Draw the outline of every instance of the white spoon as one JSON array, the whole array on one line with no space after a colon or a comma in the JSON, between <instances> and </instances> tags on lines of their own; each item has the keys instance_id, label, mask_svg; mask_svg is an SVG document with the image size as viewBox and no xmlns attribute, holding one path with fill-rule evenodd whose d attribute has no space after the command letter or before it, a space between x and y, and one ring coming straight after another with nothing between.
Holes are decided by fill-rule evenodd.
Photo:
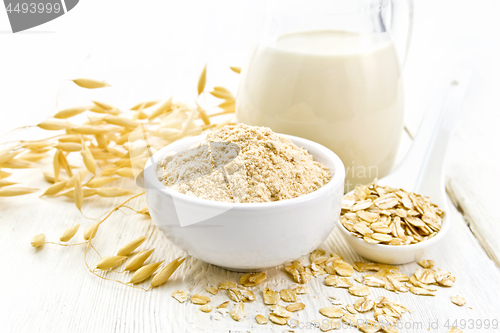
<instances>
[{"instance_id":1,"label":"white spoon","mask_svg":"<svg viewBox=\"0 0 500 333\"><path fill-rule=\"evenodd\" d=\"M455 122L465 98L472 76L472 72L467 70L451 70L444 73L437 85L438 89L432 99L428 110L422 122L418 133L407 156L401 165L392 174L378 181L379 185L394 187L429 196L432 202L436 204L447 213L448 207L445 189L444 167L444 160ZM372 261L390 264L401 264L414 261L423 257L425 250L442 240L449 229L452 222L445 213L441 229L434 237L416 244L396 246L380 244L371 244L353 235L339 223L342 234L353 250L360 255Z\"/></svg>"}]
</instances>

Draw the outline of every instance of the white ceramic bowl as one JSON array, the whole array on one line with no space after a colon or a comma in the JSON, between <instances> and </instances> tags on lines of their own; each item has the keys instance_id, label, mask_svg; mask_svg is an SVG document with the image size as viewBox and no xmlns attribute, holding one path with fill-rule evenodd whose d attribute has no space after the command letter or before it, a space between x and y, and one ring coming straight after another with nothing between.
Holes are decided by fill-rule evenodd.
<instances>
[{"instance_id":1,"label":"white ceramic bowl","mask_svg":"<svg viewBox=\"0 0 500 333\"><path fill-rule=\"evenodd\" d=\"M203 140L204 136L181 139L157 151L146 165L144 172L144 182L149 210L154 223L164 232L168 239L191 255L206 262L232 270L243 271L261 270L277 266L306 254L318 247L331 233L339 218L343 193L345 173L343 165L339 157L326 147L308 140L286 135L282 135L301 147L305 148L313 155L315 160L330 168L333 176L329 183L316 191L296 198L281 201L264 203L228 203L206 200L179 193L168 188L156 178L156 163L170 152L178 153Z\"/></svg>"},{"instance_id":2,"label":"white ceramic bowl","mask_svg":"<svg viewBox=\"0 0 500 333\"><path fill-rule=\"evenodd\" d=\"M435 236L427 240L415 244L394 246L393 245L377 244L368 243L362 239L355 236L350 232L339 222L341 233L348 244L358 255L375 262L389 264L403 264L419 260L425 258L426 251L441 241L443 237L447 234L450 224L449 218L445 216L443 220L441 229Z\"/></svg>"}]
</instances>

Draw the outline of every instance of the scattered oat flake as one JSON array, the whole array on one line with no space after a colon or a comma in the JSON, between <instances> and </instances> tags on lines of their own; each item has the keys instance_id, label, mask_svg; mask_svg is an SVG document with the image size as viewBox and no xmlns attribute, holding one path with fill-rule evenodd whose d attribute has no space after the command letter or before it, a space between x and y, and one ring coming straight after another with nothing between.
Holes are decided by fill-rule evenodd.
<instances>
[{"instance_id":1,"label":"scattered oat flake","mask_svg":"<svg viewBox=\"0 0 500 333\"><path fill-rule=\"evenodd\" d=\"M207 286L206 291L213 295L216 295L218 292L218 288L214 287L208 287Z\"/></svg>"},{"instance_id":2,"label":"scattered oat flake","mask_svg":"<svg viewBox=\"0 0 500 333\"><path fill-rule=\"evenodd\" d=\"M255 316L256 322L260 325L264 325L268 323L268 321L266 317L260 314L259 314Z\"/></svg>"},{"instance_id":3,"label":"scattered oat flake","mask_svg":"<svg viewBox=\"0 0 500 333\"><path fill-rule=\"evenodd\" d=\"M344 316L344 311L342 308L335 306L331 306L329 307L325 307L320 309L319 312L326 317L333 318L340 318Z\"/></svg>"},{"instance_id":4,"label":"scattered oat flake","mask_svg":"<svg viewBox=\"0 0 500 333\"><path fill-rule=\"evenodd\" d=\"M339 298L332 296L327 298L329 299L328 300L334 305L343 305L343 303Z\"/></svg>"},{"instance_id":5,"label":"scattered oat flake","mask_svg":"<svg viewBox=\"0 0 500 333\"><path fill-rule=\"evenodd\" d=\"M451 296L451 301L458 306L462 306L466 304L466 300L463 296L457 295L455 296Z\"/></svg>"},{"instance_id":6,"label":"scattered oat flake","mask_svg":"<svg viewBox=\"0 0 500 333\"><path fill-rule=\"evenodd\" d=\"M358 325L358 329L362 332L367 333L374 333L379 331L382 325L380 323L370 320L365 320L365 321L362 325Z\"/></svg>"},{"instance_id":7,"label":"scattered oat flake","mask_svg":"<svg viewBox=\"0 0 500 333\"><path fill-rule=\"evenodd\" d=\"M237 287L237 283L231 281L227 281L225 282L224 282L219 285L219 289L226 290L230 289L231 288L235 288Z\"/></svg>"},{"instance_id":8,"label":"scattered oat flake","mask_svg":"<svg viewBox=\"0 0 500 333\"><path fill-rule=\"evenodd\" d=\"M291 274L294 280L298 283L303 284L310 280L313 276L311 271L309 267L305 267L298 261L293 261L291 265L287 266L285 266L285 270L290 274Z\"/></svg>"},{"instance_id":9,"label":"scattered oat flake","mask_svg":"<svg viewBox=\"0 0 500 333\"><path fill-rule=\"evenodd\" d=\"M258 272L260 273L251 273L243 275L240 279L240 284L246 287L250 287L254 286L258 284L266 279L266 273L262 272Z\"/></svg>"},{"instance_id":10,"label":"scattered oat flake","mask_svg":"<svg viewBox=\"0 0 500 333\"><path fill-rule=\"evenodd\" d=\"M337 330L341 328L342 326L341 321L342 320L334 318L336 319L325 319L321 321L320 330L323 332L328 332L333 330Z\"/></svg>"},{"instance_id":11,"label":"scattered oat flake","mask_svg":"<svg viewBox=\"0 0 500 333\"><path fill-rule=\"evenodd\" d=\"M451 327L449 331L449 333L463 333L463 331L459 328L455 327Z\"/></svg>"},{"instance_id":12,"label":"scattered oat flake","mask_svg":"<svg viewBox=\"0 0 500 333\"><path fill-rule=\"evenodd\" d=\"M270 311L276 315L284 318L288 318L291 317L292 313L285 309L283 306L279 305L274 305L270 307Z\"/></svg>"},{"instance_id":13,"label":"scattered oat flake","mask_svg":"<svg viewBox=\"0 0 500 333\"><path fill-rule=\"evenodd\" d=\"M280 325L286 325L287 323L287 319L279 316L273 313L272 312L269 316L269 320L275 324Z\"/></svg>"},{"instance_id":14,"label":"scattered oat flake","mask_svg":"<svg viewBox=\"0 0 500 333\"><path fill-rule=\"evenodd\" d=\"M371 287L385 287L386 283L383 279L378 277L379 276L371 275L365 275L363 278L363 284L364 284Z\"/></svg>"},{"instance_id":15,"label":"scattered oat flake","mask_svg":"<svg viewBox=\"0 0 500 333\"><path fill-rule=\"evenodd\" d=\"M226 301L217 306L217 309L226 308L227 308L230 302L228 301Z\"/></svg>"},{"instance_id":16,"label":"scattered oat flake","mask_svg":"<svg viewBox=\"0 0 500 333\"><path fill-rule=\"evenodd\" d=\"M436 281L439 285L447 287L452 287L456 279L456 277L451 274L451 273L447 271L443 271L439 269L438 270L434 275Z\"/></svg>"},{"instance_id":17,"label":"scattered oat flake","mask_svg":"<svg viewBox=\"0 0 500 333\"><path fill-rule=\"evenodd\" d=\"M414 274L417 280L423 283L428 284L435 283L436 281L435 275L435 271L431 269L426 269L420 268L416 270Z\"/></svg>"},{"instance_id":18,"label":"scattered oat flake","mask_svg":"<svg viewBox=\"0 0 500 333\"><path fill-rule=\"evenodd\" d=\"M309 256L309 259L311 263L315 262L317 259L323 257L325 255L326 251L322 249L317 249L313 251L312 251Z\"/></svg>"},{"instance_id":19,"label":"scattered oat flake","mask_svg":"<svg viewBox=\"0 0 500 333\"><path fill-rule=\"evenodd\" d=\"M411 286L410 289L411 292L416 295L429 296L435 296L437 292L414 286Z\"/></svg>"},{"instance_id":20,"label":"scattered oat flake","mask_svg":"<svg viewBox=\"0 0 500 333\"><path fill-rule=\"evenodd\" d=\"M346 262L342 260L339 260L335 262L334 261L333 266L335 270L338 275L346 277L348 276L352 276L354 272L354 270L352 266Z\"/></svg>"},{"instance_id":21,"label":"scattered oat flake","mask_svg":"<svg viewBox=\"0 0 500 333\"><path fill-rule=\"evenodd\" d=\"M353 314L357 314L357 312L353 306L354 305L348 304L345 308L349 313Z\"/></svg>"},{"instance_id":22,"label":"scattered oat flake","mask_svg":"<svg viewBox=\"0 0 500 333\"><path fill-rule=\"evenodd\" d=\"M351 295L360 297L364 296L368 296L370 293L369 287L365 285L357 285L349 288L349 292Z\"/></svg>"},{"instance_id":23,"label":"scattered oat flake","mask_svg":"<svg viewBox=\"0 0 500 333\"><path fill-rule=\"evenodd\" d=\"M354 309L358 311L359 312L366 312L374 308L375 302L365 297L358 300L354 303Z\"/></svg>"},{"instance_id":24,"label":"scattered oat flake","mask_svg":"<svg viewBox=\"0 0 500 333\"><path fill-rule=\"evenodd\" d=\"M342 317L342 321L346 323L348 325L353 327L357 327L357 321L356 316L350 313L345 313Z\"/></svg>"},{"instance_id":25,"label":"scattered oat flake","mask_svg":"<svg viewBox=\"0 0 500 333\"><path fill-rule=\"evenodd\" d=\"M244 302L253 301L255 300L255 296L253 292L245 289L239 288L232 288L228 290L228 295L233 301L238 302Z\"/></svg>"},{"instance_id":26,"label":"scattered oat flake","mask_svg":"<svg viewBox=\"0 0 500 333\"><path fill-rule=\"evenodd\" d=\"M291 304L286 307L286 310L290 312L294 312L302 310L305 308L305 304L301 303L293 303L295 304Z\"/></svg>"},{"instance_id":27,"label":"scattered oat flake","mask_svg":"<svg viewBox=\"0 0 500 333\"><path fill-rule=\"evenodd\" d=\"M421 282L416 279L415 275L412 275L409 281L411 284L417 287L418 287L432 291L437 291L437 287L436 287L432 285L425 284Z\"/></svg>"},{"instance_id":28,"label":"scattered oat flake","mask_svg":"<svg viewBox=\"0 0 500 333\"><path fill-rule=\"evenodd\" d=\"M353 283L350 279L346 277L342 277L335 275L330 275L325 278L324 284L328 286L332 286L338 288L349 288L353 286Z\"/></svg>"},{"instance_id":29,"label":"scattered oat flake","mask_svg":"<svg viewBox=\"0 0 500 333\"><path fill-rule=\"evenodd\" d=\"M433 260L419 260L421 261L417 261L417 262L420 266L424 268L429 269L433 268L435 263L434 262Z\"/></svg>"},{"instance_id":30,"label":"scattered oat flake","mask_svg":"<svg viewBox=\"0 0 500 333\"><path fill-rule=\"evenodd\" d=\"M380 264L374 263L356 262L355 261L353 267L356 271L360 272L373 271L379 271L380 269Z\"/></svg>"},{"instance_id":31,"label":"scattered oat flake","mask_svg":"<svg viewBox=\"0 0 500 333\"><path fill-rule=\"evenodd\" d=\"M306 286L296 284L289 288L289 289L293 291L297 294L307 294L308 291Z\"/></svg>"},{"instance_id":32,"label":"scattered oat flake","mask_svg":"<svg viewBox=\"0 0 500 333\"><path fill-rule=\"evenodd\" d=\"M202 312L208 313L212 311L212 305L208 304L201 306L200 309Z\"/></svg>"},{"instance_id":33,"label":"scattered oat flake","mask_svg":"<svg viewBox=\"0 0 500 333\"><path fill-rule=\"evenodd\" d=\"M264 303L268 305L270 305L277 304L280 299L280 293L271 289L265 288L263 292Z\"/></svg>"},{"instance_id":34,"label":"scattered oat flake","mask_svg":"<svg viewBox=\"0 0 500 333\"><path fill-rule=\"evenodd\" d=\"M296 302L296 293L289 289L282 289L280 292L281 299L286 302Z\"/></svg>"},{"instance_id":35,"label":"scattered oat flake","mask_svg":"<svg viewBox=\"0 0 500 333\"><path fill-rule=\"evenodd\" d=\"M238 321L239 321L243 320L245 316L244 303L240 302L238 304L237 302L231 311L230 314L233 320Z\"/></svg>"},{"instance_id":36,"label":"scattered oat flake","mask_svg":"<svg viewBox=\"0 0 500 333\"><path fill-rule=\"evenodd\" d=\"M188 291L183 291L177 290L172 293L171 296L181 303L185 302L187 300L189 293Z\"/></svg>"},{"instance_id":37,"label":"scattered oat flake","mask_svg":"<svg viewBox=\"0 0 500 333\"><path fill-rule=\"evenodd\" d=\"M192 296L190 300L191 300L191 303L199 305L204 305L210 302L210 298L207 296L196 294Z\"/></svg>"}]
</instances>

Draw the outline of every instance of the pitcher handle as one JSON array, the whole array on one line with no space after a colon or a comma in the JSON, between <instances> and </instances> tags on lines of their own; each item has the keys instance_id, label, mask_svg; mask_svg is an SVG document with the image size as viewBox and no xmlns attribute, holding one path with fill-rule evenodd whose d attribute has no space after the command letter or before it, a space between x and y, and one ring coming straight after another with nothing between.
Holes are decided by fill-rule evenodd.
<instances>
[{"instance_id":1,"label":"pitcher handle","mask_svg":"<svg viewBox=\"0 0 500 333\"><path fill-rule=\"evenodd\" d=\"M391 33L395 42L402 60L401 62L402 68L404 68L409 50L412 34L413 26L414 0L391 0L392 7L391 24ZM398 44L403 47L399 49ZM407 21L405 24L405 17Z\"/></svg>"}]
</instances>

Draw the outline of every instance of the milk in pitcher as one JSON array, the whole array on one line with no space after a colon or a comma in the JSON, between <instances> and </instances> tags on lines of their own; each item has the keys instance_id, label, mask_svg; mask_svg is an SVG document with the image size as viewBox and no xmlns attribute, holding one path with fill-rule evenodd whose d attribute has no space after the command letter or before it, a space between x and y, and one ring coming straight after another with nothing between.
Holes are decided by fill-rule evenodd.
<instances>
[{"instance_id":1,"label":"milk in pitcher","mask_svg":"<svg viewBox=\"0 0 500 333\"><path fill-rule=\"evenodd\" d=\"M403 127L403 90L401 72L394 45L388 33L366 34L324 30L292 33L283 35L272 43L263 43L257 46L249 63L243 70L238 95L236 111L238 121L252 125L266 126L277 132L306 138L317 142L331 149L341 158L346 168L346 189L352 189L355 184L371 182L374 178L381 178L389 173L396 155Z\"/></svg>"}]
</instances>

